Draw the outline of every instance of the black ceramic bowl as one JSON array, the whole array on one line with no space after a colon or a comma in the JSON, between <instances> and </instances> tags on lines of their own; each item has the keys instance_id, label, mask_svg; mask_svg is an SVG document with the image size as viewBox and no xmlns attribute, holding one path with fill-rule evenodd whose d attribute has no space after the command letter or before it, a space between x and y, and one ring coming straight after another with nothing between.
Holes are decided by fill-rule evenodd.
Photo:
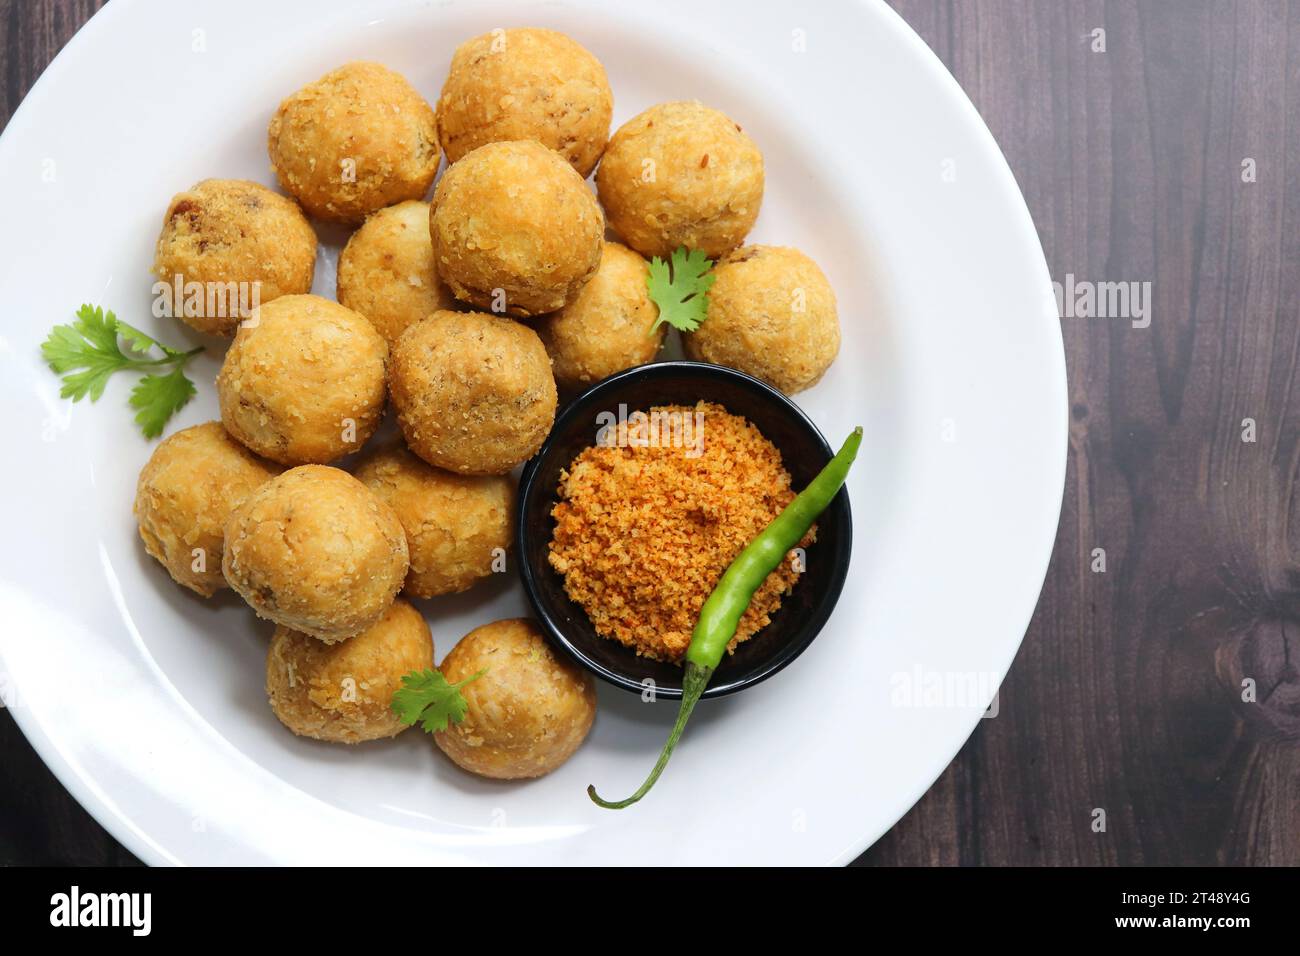
<instances>
[{"instance_id":1,"label":"black ceramic bowl","mask_svg":"<svg viewBox=\"0 0 1300 956\"><path fill-rule=\"evenodd\" d=\"M583 609L567 597L561 576L549 565L548 552L554 526L551 514L561 473L583 449L595 444L601 411L617 415L621 404L628 413L668 404L693 405L700 400L715 402L752 422L781 452L796 489L802 489L830 459L834 453L811 420L784 394L739 371L710 364L680 361L641 366L607 378L577 397L561 411L544 446L525 466L520 482L516 546L518 563L526 593L548 637L598 677L638 694L652 678L657 696L674 700L681 697L682 668L638 656L631 649L597 634ZM842 489L819 519L817 541L808 548L806 569L767 626L736 648L716 670L703 697L710 698L730 694L764 680L791 662L808 646L826 623L842 590L850 560L852 532L848 492Z\"/></svg>"}]
</instances>

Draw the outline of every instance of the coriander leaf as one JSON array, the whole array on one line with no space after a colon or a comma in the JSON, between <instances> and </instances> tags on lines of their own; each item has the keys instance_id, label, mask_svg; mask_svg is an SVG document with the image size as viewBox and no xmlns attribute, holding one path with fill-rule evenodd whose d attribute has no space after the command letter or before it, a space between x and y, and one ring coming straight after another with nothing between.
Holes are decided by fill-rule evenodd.
<instances>
[{"instance_id":1,"label":"coriander leaf","mask_svg":"<svg viewBox=\"0 0 1300 956\"><path fill-rule=\"evenodd\" d=\"M183 367L179 366L166 375L147 375L141 378L133 388L129 400L130 405L138 410L135 419L148 439L160 435L167 421L196 395L195 385L184 375Z\"/></svg>"},{"instance_id":2,"label":"coriander leaf","mask_svg":"<svg viewBox=\"0 0 1300 956\"><path fill-rule=\"evenodd\" d=\"M707 293L716 278L710 271L714 263L701 251L678 247L667 262L656 256L650 262L647 283L649 295L658 307L659 315L649 330L651 334L665 321L682 332L696 331L707 316L708 302Z\"/></svg>"},{"instance_id":3,"label":"coriander leaf","mask_svg":"<svg viewBox=\"0 0 1300 956\"><path fill-rule=\"evenodd\" d=\"M105 353L90 343L74 325L61 325L54 328L41 347L43 356L53 370L60 373L109 360L117 362L122 358L114 344L114 352Z\"/></svg>"},{"instance_id":4,"label":"coriander leaf","mask_svg":"<svg viewBox=\"0 0 1300 956\"><path fill-rule=\"evenodd\" d=\"M402 686L392 696L390 708L402 723L409 725L415 723L428 705L430 696L440 683L446 685L445 677L435 670L412 671L402 676L401 680Z\"/></svg>"},{"instance_id":5,"label":"coriander leaf","mask_svg":"<svg viewBox=\"0 0 1300 956\"><path fill-rule=\"evenodd\" d=\"M155 339L138 329L119 319L114 319L118 333L133 351L142 356L147 356L151 348L157 348L168 358L181 359L201 351L201 347L189 352L171 347Z\"/></svg>"},{"instance_id":6,"label":"coriander leaf","mask_svg":"<svg viewBox=\"0 0 1300 956\"><path fill-rule=\"evenodd\" d=\"M100 399L111 376L121 370L148 371L170 369L166 374L146 375L131 392L130 405L138 410L135 418L147 437L156 437L173 414L193 397L196 388L181 371L191 358L203 351L202 346L185 352L168 346L120 320L110 311L86 304L81 306L71 324L55 326L41 346L42 356L52 370L62 377L61 396L76 402L87 396L93 401ZM157 348L163 357L152 358L151 351ZM118 339L127 343L127 352L123 351Z\"/></svg>"},{"instance_id":7,"label":"coriander leaf","mask_svg":"<svg viewBox=\"0 0 1300 956\"><path fill-rule=\"evenodd\" d=\"M452 686L438 670L411 671L402 677L402 686L394 693L390 706L401 722L408 725L420 722L423 729L430 733L446 730L449 722L459 723L468 713L468 704L459 689L482 676L485 671L479 671Z\"/></svg>"},{"instance_id":8,"label":"coriander leaf","mask_svg":"<svg viewBox=\"0 0 1300 956\"><path fill-rule=\"evenodd\" d=\"M78 402L88 395L93 403L100 398L110 377L123 366L106 359L102 360L96 359L82 371L66 373L62 378L63 384L60 390L60 396Z\"/></svg>"},{"instance_id":9,"label":"coriander leaf","mask_svg":"<svg viewBox=\"0 0 1300 956\"><path fill-rule=\"evenodd\" d=\"M101 307L93 307L88 304L83 304L78 311L73 327L78 331L94 350L106 354L115 354L123 357L117 343L117 323L114 314L110 311L105 312Z\"/></svg>"},{"instance_id":10,"label":"coriander leaf","mask_svg":"<svg viewBox=\"0 0 1300 956\"><path fill-rule=\"evenodd\" d=\"M120 320L115 320L116 330L132 351L142 356L148 355L151 348L157 347L165 354L175 356L183 353L163 345L148 335Z\"/></svg>"},{"instance_id":11,"label":"coriander leaf","mask_svg":"<svg viewBox=\"0 0 1300 956\"><path fill-rule=\"evenodd\" d=\"M43 356L54 371L62 374L63 382L60 395L78 402L89 393L92 401L98 400L110 376L130 362L115 349L112 353L98 351L87 343L73 326L61 326L56 328L42 346Z\"/></svg>"},{"instance_id":12,"label":"coriander leaf","mask_svg":"<svg viewBox=\"0 0 1300 956\"><path fill-rule=\"evenodd\" d=\"M102 310L84 304L78 312L76 321L70 325L56 326L41 347L43 357L54 371L63 375L62 397L77 401L89 394L93 402L100 397L109 378L117 370L129 365L130 361L118 347L114 321L111 311L106 317Z\"/></svg>"}]
</instances>

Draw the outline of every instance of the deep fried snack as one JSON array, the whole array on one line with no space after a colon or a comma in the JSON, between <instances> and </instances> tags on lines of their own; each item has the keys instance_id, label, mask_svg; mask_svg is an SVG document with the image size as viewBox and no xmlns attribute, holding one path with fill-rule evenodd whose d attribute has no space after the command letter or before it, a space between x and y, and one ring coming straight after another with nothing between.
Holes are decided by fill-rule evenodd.
<instances>
[{"instance_id":1,"label":"deep fried snack","mask_svg":"<svg viewBox=\"0 0 1300 956\"><path fill-rule=\"evenodd\" d=\"M661 325L651 333L658 311L648 294L646 261L638 254L617 243L606 242L597 273L568 305L557 312L538 318L536 328L551 358L557 386L563 390L574 391L588 386L612 374L653 360L662 344L667 326Z\"/></svg>"},{"instance_id":2,"label":"deep fried snack","mask_svg":"<svg viewBox=\"0 0 1300 956\"><path fill-rule=\"evenodd\" d=\"M595 718L596 697L593 678L571 662L556 655L530 619L510 619L484 625L464 636L439 667L446 680L453 685L481 671L483 675L465 685L461 691L469 705L466 718L435 734L436 745L463 770L500 780L538 777L557 769L574 753L586 737Z\"/></svg>"},{"instance_id":3,"label":"deep fried snack","mask_svg":"<svg viewBox=\"0 0 1300 956\"><path fill-rule=\"evenodd\" d=\"M176 582L206 598L227 585L221 571L225 525L230 513L255 490L282 471L278 466L260 459L228 435L220 422L213 421L181 430L161 441L140 473L134 505L140 535L149 554L159 561Z\"/></svg>"},{"instance_id":4,"label":"deep fried snack","mask_svg":"<svg viewBox=\"0 0 1300 956\"><path fill-rule=\"evenodd\" d=\"M365 317L325 298L308 295L283 297L261 308L259 322L241 327L224 360L217 382L222 421L229 432L253 451L282 464L326 463L359 449L379 425L384 410L388 348L382 336Z\"/></svg>"},{"instance_id":5,"label":"deep fried snack","mask_svg":"<svg viewBox=\"0 0 1300 956\"><path fill-rule=\"evenodd\" d=\"M162 229L157 241L153 271L160 283L168 285L172 315L201 332L232 336L240 322L259 306L283 295L308 293L312 285L317 246L317 236L295 202L251 181L208 179L173 197L164 216Z\"/></svg>"},{"instance_id":6,"label":"deep fried snack","mask_svg":"<svg viewBox=\"0 0 1300 956\"><path fill-rule=\"evenodd\" d=\"M817 384L838 353L841 339L835 296L824 274L813 260L794 248L754 245L744 247L723 258L714 268L715 281L709 292L708 317L698 330L683 336L684 351L690 358L740 369L791 395Z\"/></svg>"},{"instance_id":7,"label":"deep fried snack","mask_svg":"<svg viewBox=\"0 0 1300 956\"><path fill-rule=\"evenodd\" d=\"M430 229L437 272L456 297L488 311L526 317L557 310L573 299L598 269L603 243L604 219L597 201L581 177L556 153L533 141L490 143L470 152L446 171L435 190Z\"/></svg>"},{"instance_id":8,"label":"deep fried snack","mask_svg":"<svg viewBox=\"0 0 1300 956\"><path fill-rule=\"evenodd\" d=\"M533 330L508 318L475 312L460 313L440 311L405 331L393 350L389 391L408 447L428 463L457 473L475 475L504 474L533 455L541 447L553 423L557 404L557 393L549 359L541 340Z\"/></svg>"},{"instance_id":9,"label":"deep fried snack","mask_svg":"<svg viewBox=\"0 0 1300 956\"><path fill-rule=\"evenodd\" d=\"M345 640L373 626L383 617L402 585L408 569L408 553L403 529L394 511L348 473L328 466L308 465L293 468L255 490L226 523L223 569L226 579L259 616L329 643Z\"/></svg>"},{"instance_id":10,"label":"deep fried snack","mask_svg":"<svg viewBox=\"0 0 1300 956\"><path fill-rule=\"evenodd\" d=\"M342 643L329 644L284 626L277 627L268 651L266 670L266 688L271 708L279 720L295 734L329 742L352 743L391 737L407 728L390 708L394 692L400 688L402 676L412 671L432 669L435 651L429 628L420 612L399 598L376 624Z\"/></svg>"},{"instance_id":11,"label":"deep fried snack","mask_svg":"<svg viewBox=\"0 0 1300 956\"><path fill-rule=\"evenodd\" d=\"M668 257L678 246L699 250L713 259L741 245L753 225L760 209L764 188L763 156L754 142L727 115L696 102L668 102L649 108L620 127L610 141L597 174L599 196L611 226L631 248L645 256Z\"/></svg>"},{"instance_id":12,"label":"deep fried snack","mask_svg":"<svg viewBox=\"0 0 1300 956\"><path fill-rule=\"evenodd\" d=\"M432 184L440 161L435 115L431 107L401 75L377 63L352 61L288 96L275 112L268 129L268 148L271 164L283 188L296 197L310 215L329 222L358 223L374 211L402 201L423 198Z\"/></svg>"},{"instance_id":13,"label":"deep fried snack","mask_svg":"<svg viewBox=\"0 0 1300 956\"><path fill-rule=\"evenodd\" d=\"M608 141L613 99L605 71L598 59L566 34L539 28L499 29L463 42L455 52L437 105L438 139L453 164L470 151L491 142L534 140L562 155L584 179L595 167Z\"/></svg>"},{"instance_id":14,"label":"deep fried snack","mask_svg":"<svg viewBox=\"0 0 1300 956\"><path fill-rule=\"evenodd\" d=\"M383 336L391 347L406 328L440 309L452 309L457 302L436 275L429 231L430 204L411 200L374 212L350 238L339 257L337 272L337 297L340 304L365 316Z\"/></svg>"},{"instance_id":15,"label":"deep fried snack","mask_svg":"<svg viewBox=\"0 0 1300 956\"><path fill-rule=\"evenodd\" d=\"M403 588L407 595L422 598L463 591L492 574L510 546L514 523L514 485L508 476L465 476L431 466L397 443L369 454L358 464L354 474L399 516L407 541L411 565Z\"/></svg>"}]
</instances>

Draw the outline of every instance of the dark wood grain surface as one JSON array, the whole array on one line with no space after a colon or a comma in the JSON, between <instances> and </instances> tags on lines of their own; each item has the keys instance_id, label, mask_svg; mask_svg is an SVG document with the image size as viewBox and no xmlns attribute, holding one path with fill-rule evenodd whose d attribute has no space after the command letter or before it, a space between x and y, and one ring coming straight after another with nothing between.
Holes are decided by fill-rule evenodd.
<instances>
[{"instance_id":1,"label":"dark wood grain surface","mask_svg":"<svg viewBox=\"0 0 1300 956\"><path fill-rule=\"evenodd\" d=\"M1273 0L1210 3L1191 0L894 0L893 4L947 64L992 129L1023 189L1057 280L1152 282L1150 325L1140 329L1127 319L1064 318L1072 420L1068 473L1057 545L1036 615L1000 695L999 715L981 724L954 762L915 808L857 862L864 864L1298 864L1300 857L1300 512L1297 502L1300 306L1300 6ZM121 863L133 859L84 814L44 768L5 713L0 718L0 863ZM45 65L100 3L90 0L0 0L0 78L6 122Z\"/></svg>"}]
</instances>

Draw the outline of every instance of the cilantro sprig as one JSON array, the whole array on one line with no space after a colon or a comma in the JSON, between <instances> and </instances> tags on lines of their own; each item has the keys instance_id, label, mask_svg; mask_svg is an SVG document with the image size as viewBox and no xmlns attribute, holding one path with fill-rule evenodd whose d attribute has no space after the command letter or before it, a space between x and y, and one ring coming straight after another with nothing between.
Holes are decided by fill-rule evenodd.
<instances>
[{"instance_id":1,"label":"cilantro sprig","mask_svg":"<svg viewBox=\"0 0 1300 956\"><path fill-rule=\"evenodd\" d=\"M707 317L708 292L717 277L711 273L713 262L701 251L678 247L667 262L656 255L650 262L647 283L649 295L658 307L658 316L648 332L652 335L664 321L683 332L694 332Z\"/></svg>"},{"instance_id":2,"label":"cilantro sprig","mask_svg":"<svg viewBox=\"0 0 1300 956\"><path fill-rule=\"evenodd\" d=\"M116 317L112 311L85 304L77 311L74 323L55 326L41 347L42 356L53 371L61 375L63 384L59 395L77 402L88 396L93 403L101 397L110 378L119 371L129 370L145 372L132 389L128 404L137 411L134 418L147 439L157 437L169 419L196 395L195 385L184 373L184 366L204 349L200 347L185 351L170 347Z\"/></svg>"},{"instance_id":3,"label":"cilantro sprig","mask_svg":"<svg viewBox=\"0 0 1300 956\"><path fill-rule=\"evenodd\" d=\"M460 692L461 688L481 677L486 671L480 671L454 684L450 684L438 670L430 670L408 672L402 678L402 686L393 695L390 707L403 724L412 725L418 721L426 732L433 733L446 730L449 723L459 723L468 713L468 703Z\"/></svg>"}]
</instances>

